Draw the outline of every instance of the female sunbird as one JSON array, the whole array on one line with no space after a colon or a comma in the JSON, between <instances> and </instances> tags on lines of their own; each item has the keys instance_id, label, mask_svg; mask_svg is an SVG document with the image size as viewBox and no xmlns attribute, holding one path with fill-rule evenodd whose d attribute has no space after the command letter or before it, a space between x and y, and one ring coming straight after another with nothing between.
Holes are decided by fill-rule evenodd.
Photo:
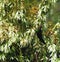
<instances>
[{"instance_id":1,"label":"female sunbird","mask_svg":"<svg viewBox=\"0 0 60 62\"><path fill-rule=\"evenodd\" d=\"M43 33L42 35L43 30L42 32L42 26L40 26L37 31L36 34L37 32L37 36L42 43L45 44L46 44L43 38Z\"/></svg>"}]
</instances>

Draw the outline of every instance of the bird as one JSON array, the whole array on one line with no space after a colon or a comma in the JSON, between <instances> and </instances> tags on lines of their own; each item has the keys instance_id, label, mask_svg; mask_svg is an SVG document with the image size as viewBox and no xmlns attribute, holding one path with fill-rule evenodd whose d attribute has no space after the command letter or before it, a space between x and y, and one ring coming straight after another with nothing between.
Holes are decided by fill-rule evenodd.
<instances>
[{"instance_id":1,"label":"bird","mask_svg":"<svg viewBox=\"0 0 60 62\"><path fill-rule=\"evenodd\" d=\"M43 38L43 34L41 33L43 33L42 28L42 26L40 26L37 31L36 33L38 38L39 38L39 42L40 41L44 44L46 44Z\"/></svg>"}]
</instances>

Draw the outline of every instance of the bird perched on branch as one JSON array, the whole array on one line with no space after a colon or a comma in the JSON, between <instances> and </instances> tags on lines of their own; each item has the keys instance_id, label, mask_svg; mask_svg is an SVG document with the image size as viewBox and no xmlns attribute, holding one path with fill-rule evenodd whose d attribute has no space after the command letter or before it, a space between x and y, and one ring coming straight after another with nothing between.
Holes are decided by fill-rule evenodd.
<instances>
[{"instance_id":1,"label":"bird perched on branch","mask_svg":"<svg viewBox=\"0 0 60 62\"><path fill-rule=\"evenodd\" d=\"M37 36L39 39L43 44L46 44L43 38L42 30L42 26L40 26L37 31L36 34L37 32Z\"/></svg>"}]
</instances>

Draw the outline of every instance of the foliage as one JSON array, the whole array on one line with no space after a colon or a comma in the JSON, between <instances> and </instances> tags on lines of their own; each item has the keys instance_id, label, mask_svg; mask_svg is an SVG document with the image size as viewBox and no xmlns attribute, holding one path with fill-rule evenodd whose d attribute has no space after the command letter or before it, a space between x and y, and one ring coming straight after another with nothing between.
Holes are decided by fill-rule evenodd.
<instances>
[{"instance_id":1,"label":"foliage","mask_svg":"<svg viewBox=\"0 0 60 62\"><path fill-rule=\"evenodd\" d=\"M57 14L55 15L56 12L54 12L54 9L58 10L56 9L58 8L54 8L57 6L58 0L32 0L34 1L30 0L5 0L7 1L3 0L0 0L0 61L3 62L50 62L48 61L55 62L59 62L60 60L60 55L59 57L60 51L60 33L59 35L60 31L60 18L57 17L57 15L60 16ZM42 32L43 38L46 44L44 44L41 42L40 41L38 37L37 36L37 31L38 31L40 26L42 26ZM56 20L55 18L56 16Z\"/></svg>"}]
</instances>

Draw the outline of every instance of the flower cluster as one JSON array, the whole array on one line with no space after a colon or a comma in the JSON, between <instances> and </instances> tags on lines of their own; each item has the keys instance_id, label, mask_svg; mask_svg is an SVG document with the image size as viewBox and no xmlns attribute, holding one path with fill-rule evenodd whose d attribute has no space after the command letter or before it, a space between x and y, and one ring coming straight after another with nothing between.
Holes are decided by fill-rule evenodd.
<instances>
[{"instance_id":1,"label":"flower cluster","mask_svg":"<svg viewBox=\"0 0 60 62\"><path fill-rule=\"evenodd\" d=\"M16 42L16 38L18 37L18 33L17 35L18 30L17 30L15 25L14 27L11 23L3 22L5 21L0 21L0 43L1 47L0 45L0 51L6 50L5 51L6 53L7 49L6 51L7 47L8 47L14 42ZM4 47L3 44L6 43L6 45ZM7 44L8 43L10 44Z\"/></svg>"}]
</instances>

